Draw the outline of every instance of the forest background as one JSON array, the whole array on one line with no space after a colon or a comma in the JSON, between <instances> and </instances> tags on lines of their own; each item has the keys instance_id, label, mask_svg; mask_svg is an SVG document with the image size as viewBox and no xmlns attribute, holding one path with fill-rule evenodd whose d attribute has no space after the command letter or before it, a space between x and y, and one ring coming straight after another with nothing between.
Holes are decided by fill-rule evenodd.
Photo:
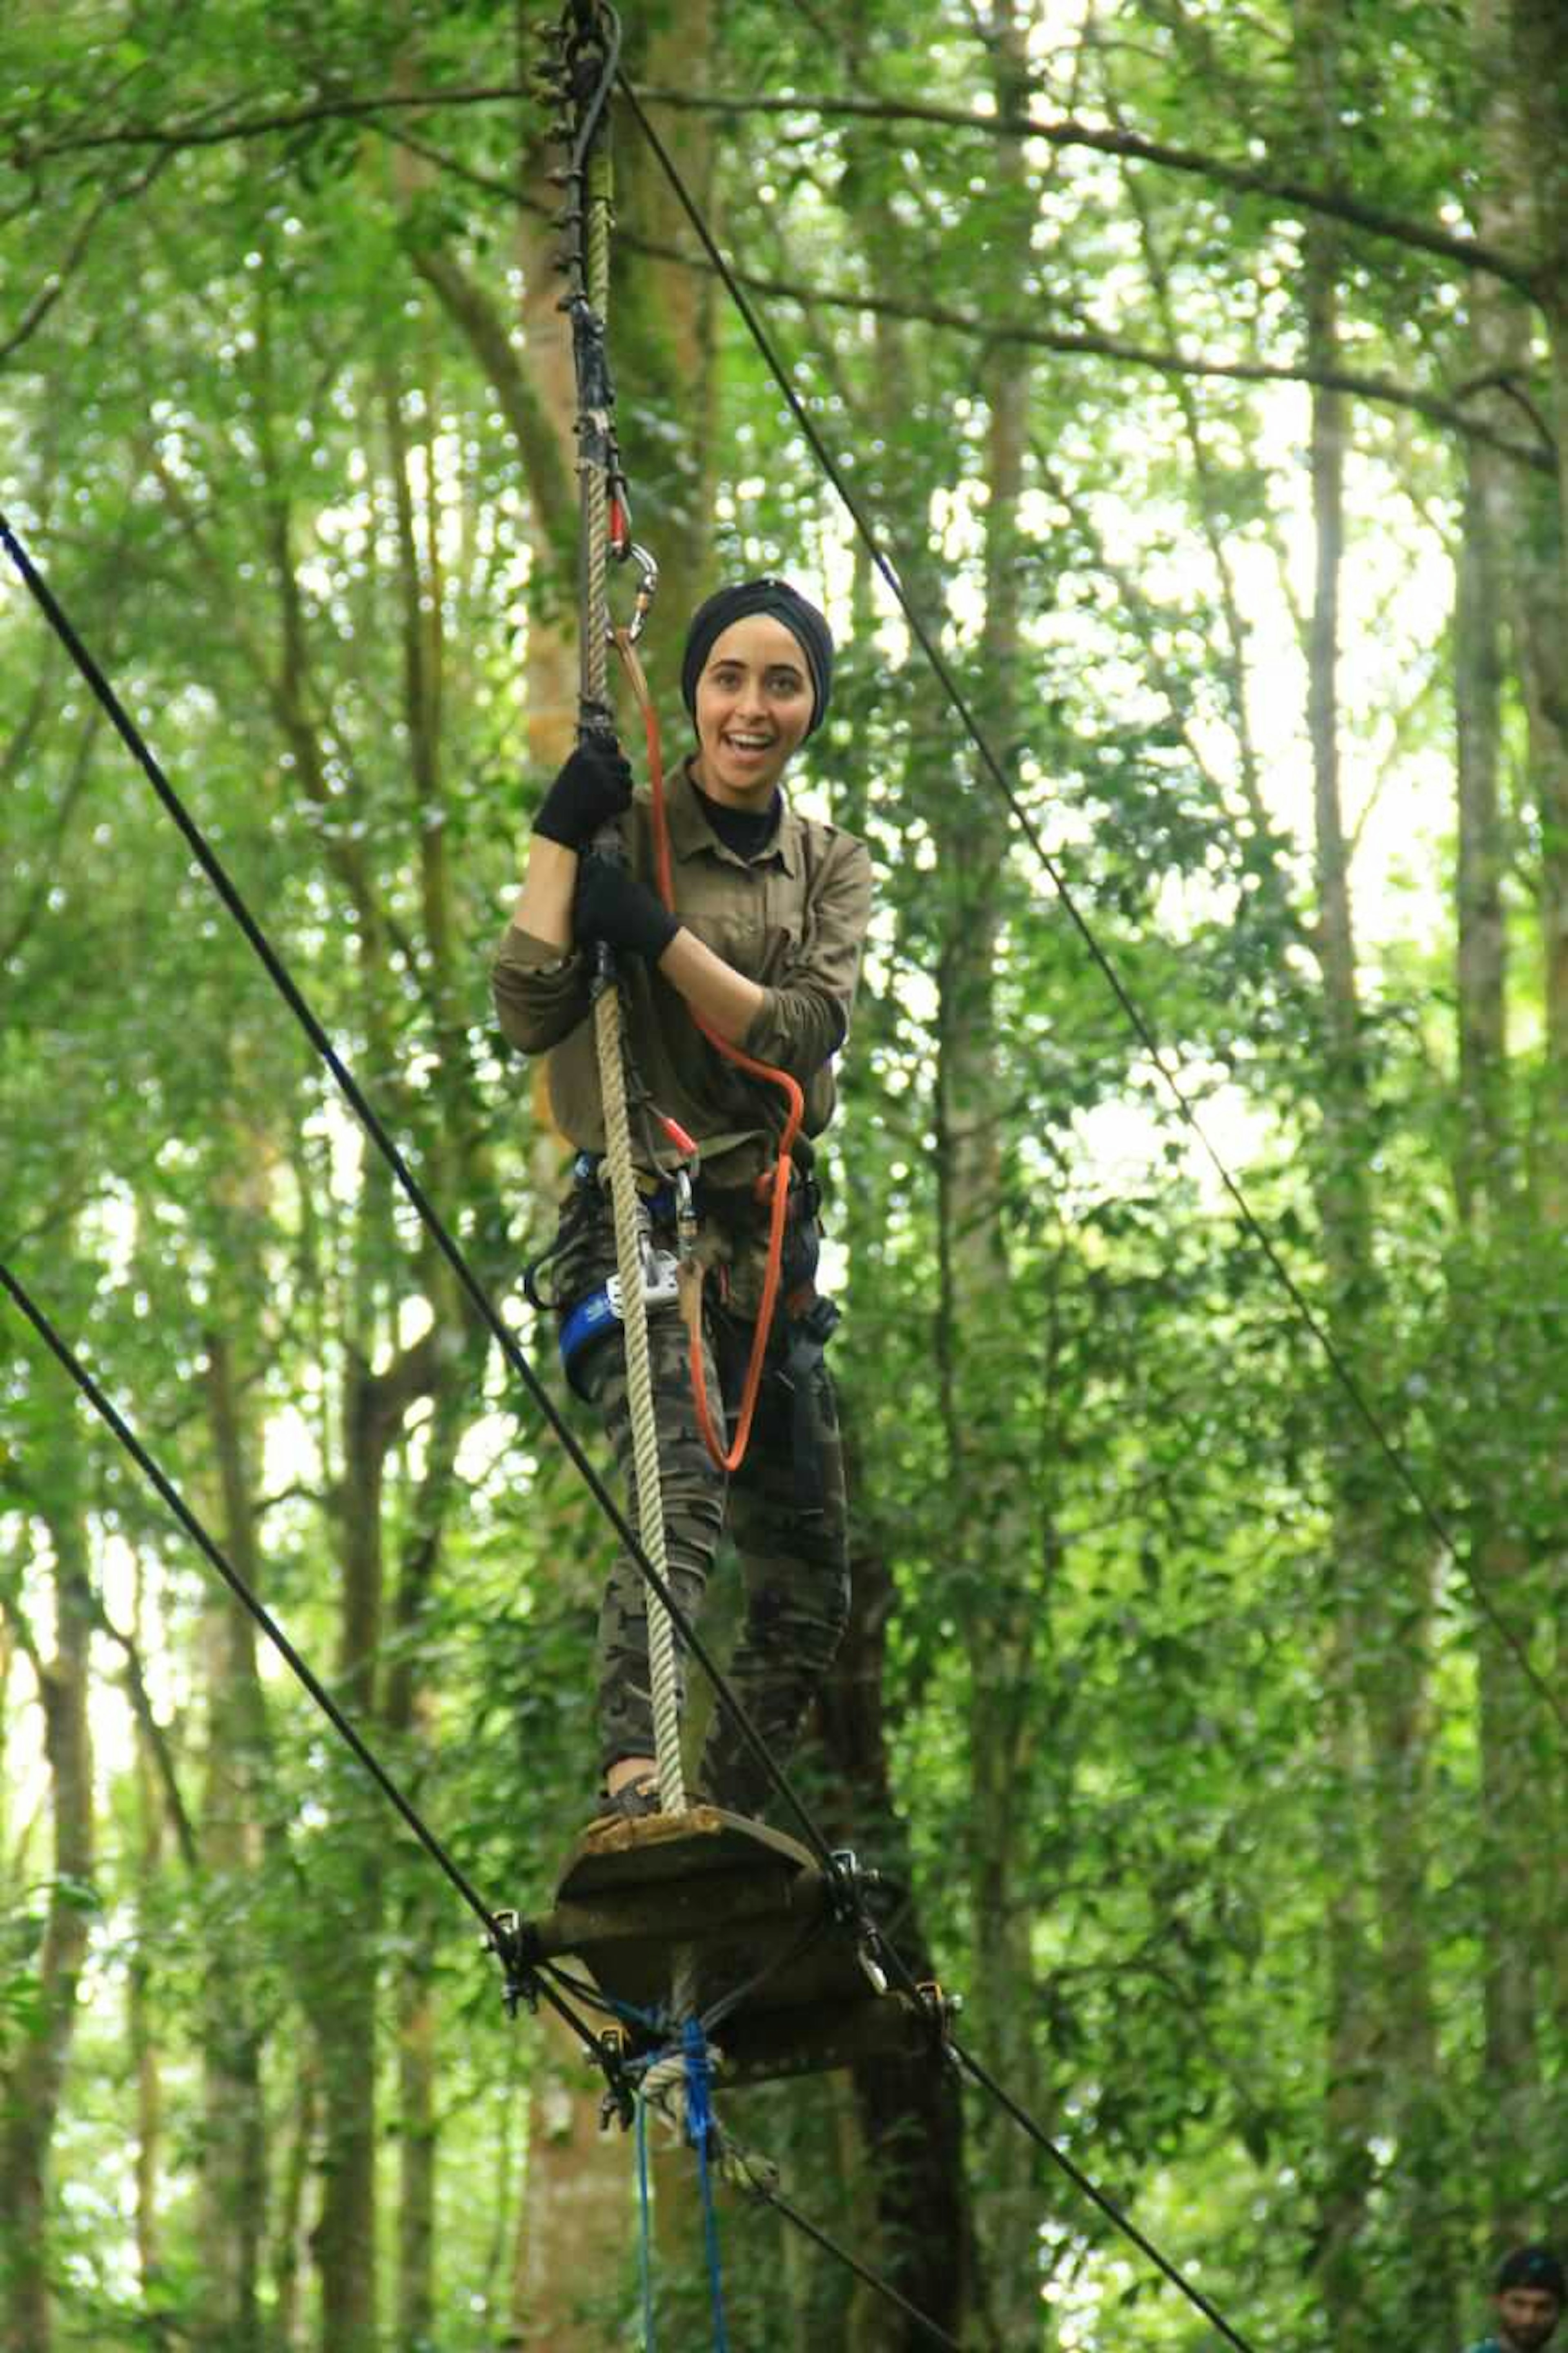
<instances>
[{"instance_id":1,"label":"forest background","mask_svg":"<svg viewBox=\"0 0 1568 2353\"><path fill-rule=\"evenodd\" d=\"M629 69L1038 840L1015 823L623 105L615 120L617 416L639 534L665 580L647 656L673 743L685 615L726 575L779 568L818 588L842 653L834 712L806 765L809 801L871 844L880 904L853 1035L826 1211L846 1324L833 1344L855 1470L856 1616L800 1769L834 1839L907 1890L899 1940L960 1990L965 2043L1254 2345L1437 2352L1478 2333L1495 2255L1517 2236L1568 2233L1568 26L1552 0L626 0ZM486 970L576 691L570 360L552 269L550 110L531 80L551 14L530 0L11 2L0 25L2 504L459 1240L563 1404L550 1336L517 1302L519 1267L549 1231L563 1157L497 1043ZM474 1924L9 1304L0 1386L0 2339L11 2353L559 2350L639 2342L628 2145L596 2131L597 2080L528 2019L510 2023ZM493 1903L537 1911L592 1788L591 1629L611 1541L425 1234L12 570L0 589L0 1250ZM739 2095L731 2119L796 2200L968 2347L1207 2348L1220 2341L1005 2113L938 2070L863 2071ZM773 2213L721 2215L731 2329L751 2353L883 2353L924 2340ZM706 2341L685 2161L658 2161L660 2341ZM1178 1108L1173 1079L1238 1182L1255 1229Z\"/></svg>"}]
</instances>

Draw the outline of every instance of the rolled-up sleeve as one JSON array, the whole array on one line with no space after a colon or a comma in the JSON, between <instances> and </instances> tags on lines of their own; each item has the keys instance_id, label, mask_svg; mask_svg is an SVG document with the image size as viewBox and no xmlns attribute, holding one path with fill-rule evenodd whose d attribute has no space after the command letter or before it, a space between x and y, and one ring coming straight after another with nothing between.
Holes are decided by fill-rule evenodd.
<instances>
[{"instance_id":1,"label":"rolled-up sleeve","mask_svg":"<svg viewBox=\"0 0 1568 2353\"><path fill-rule=\"evenodd\" d=\"M590 1001L586 959L575 950L569 954L511 923L500 941L491 965L492 995L501 1031L511 1045L527 1055L547 1051L570 1034L587 1015Z\"/></svg>"},{"instance_id":2,"label":"rolled-up sleeve","mask_svg":"<svg viewBox=\"0 0 1568 2353\"><path fill-rule=\"evenodd\" d=\"M764 988L763 1004L742 1040L746 1052L791 1074L804 1085L844 1044L848 1029L871 903L872 867L866 847L847 835L838 835L810 899L799 950L776 984Z\"/></svg>"}]
</instances>

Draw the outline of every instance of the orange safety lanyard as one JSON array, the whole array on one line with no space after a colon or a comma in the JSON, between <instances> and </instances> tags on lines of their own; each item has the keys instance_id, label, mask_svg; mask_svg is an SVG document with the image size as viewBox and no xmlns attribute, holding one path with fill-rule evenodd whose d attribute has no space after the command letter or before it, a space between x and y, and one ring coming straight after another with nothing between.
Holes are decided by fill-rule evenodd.
<instances>
[{"instance_id":1,"label":"orange safety lanyard","mask_svg":"<svg viewBox=\"0 0 1568 2353\"><path fill-rule=\"evenodd\" d=\"M700 1032L725 1060L750 1075L776 1086L785 1098L787 1114L772 1177L768 1245L762 1299L746 1375L734 1440L727 1451L716 1430L707 1392L702 1331L700 1271L693 1269L681 1286L689 1335L692 1389L699 1427L710 1457L725 1473L732 1473L744 1459L760 1388L767 1344L780 1286L794 1145L805 1118L803 1089L790 1073L755 1059L721 1035L695 1010L690 1016ZM643 669L627 630L616 628L613 636L643 717L649 767L657 881L662 902L670 913L676 913L667 817L660 732Z\"/></svg>"}]
</instances>

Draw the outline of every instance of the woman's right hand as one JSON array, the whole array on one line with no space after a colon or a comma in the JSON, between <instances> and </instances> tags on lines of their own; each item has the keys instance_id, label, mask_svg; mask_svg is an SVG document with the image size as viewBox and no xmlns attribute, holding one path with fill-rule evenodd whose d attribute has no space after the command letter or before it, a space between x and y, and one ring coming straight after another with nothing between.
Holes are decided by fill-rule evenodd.
<instances>
[{"instance_id":1,"label":"woman's right hand","mask_svg":"<svg viewBox=\"0 0 1568 2353\"><path fill-rule=\"evenodd\" d=\"M613 736L584 740L571 754L548 790L533 822L534 833L576 852L585 849L603 827L618 818L630 806L632 796L632 768Z\"/></svg>"}]
</instances>

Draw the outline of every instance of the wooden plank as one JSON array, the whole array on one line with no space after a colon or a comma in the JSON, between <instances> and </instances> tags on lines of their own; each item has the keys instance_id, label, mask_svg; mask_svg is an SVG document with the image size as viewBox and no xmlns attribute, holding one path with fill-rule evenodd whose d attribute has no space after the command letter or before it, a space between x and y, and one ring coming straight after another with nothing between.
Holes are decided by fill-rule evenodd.
<instances>
[{"instance_id":1,"label":"wooden plank","mask_svg":"<svg viewBox=\"0 0 1568 2353\"><path fill-rule=\"evenodd\" d=\"M933 2055L939 2037L932 2016L909 1997L896 1992L876 1997L868 1992L861 2000L822 2007L742 2012L721 2026L712 2039L722 2055L714 2081L716 2092L743 2089L759 2082L827 2071L873 2057Z\"/></svg>"},{"instance_id":2,"label":"wooden plank","mask_svg":"<svg viewBox=\"0 0 1568 2353\"><path fill-rule=\"evenodd\" d=\"M552 1914L531 1925L537 1950L545 1957L576 1955L605 2000L620 2008L633 2049L654 2048L658 2034L645 2022L668 2003L674 1955L683 1949L702 2012L742 1995L710 2031L724 2059L720 2080L733 2085L847 2064L864 2054L931 2049L936 2038L930 2012L909 1996L874 1993L852 1942L833 1919L829 1886L809 1852L783 1833L705 1805L678 1816L653 1815L579 1838L565 1861Z\"/></svg>"},{"instance_id":3,"label":"wooden plank","mask_svg":"<svg viewBox=\"0 0 1568 2353\"><path fill-rule=\"evenodd\" d=\"M656 1814L635 1820L616 1822L602 1831L584 1834L571 1850L557 1883L557 1902L579 1900L605 1887L616 1890L737 1869L789 1876L816 1870L811 1854L795 1841L769 1827L703 1804L679 1815Z\"/></svg>"}]
</instances>

